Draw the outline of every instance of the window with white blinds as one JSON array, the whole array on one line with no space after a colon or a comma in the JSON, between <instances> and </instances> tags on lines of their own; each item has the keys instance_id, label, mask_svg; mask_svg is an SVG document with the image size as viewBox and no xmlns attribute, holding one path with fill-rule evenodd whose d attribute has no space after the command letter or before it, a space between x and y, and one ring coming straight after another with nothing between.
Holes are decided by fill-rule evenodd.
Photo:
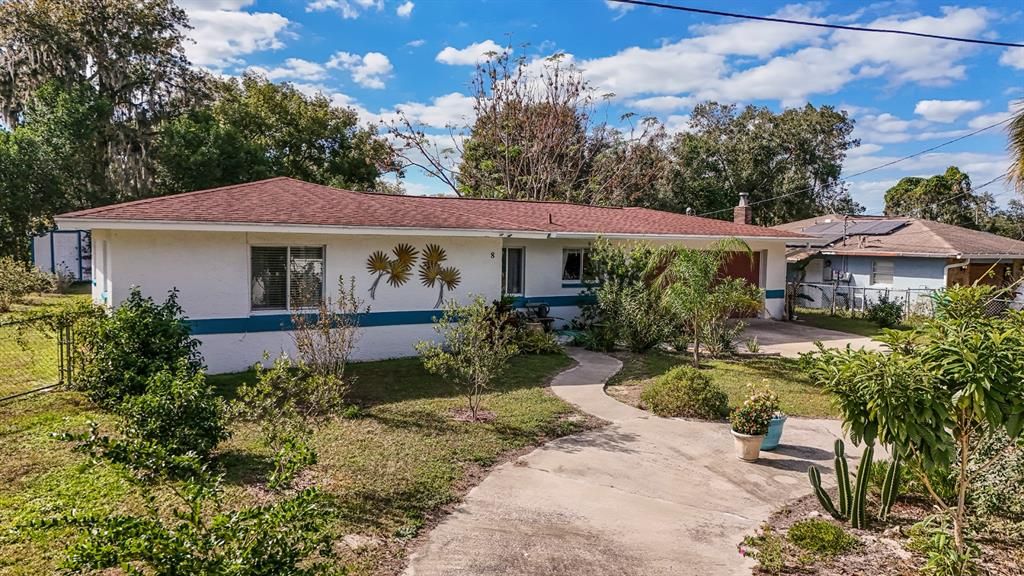
<instances>
[{"instance_id":1,"label":"window with white blinds","mask_svg":"<svg viewBox=\"0 0 1024 576\"><path fill-rule=\"evenodd\" d=\"M253 246L251 250L251 309L256 310L285 310L315 307L322 301L324 286L324 250L323 246L305 247L287 247Z\"/></svg>"},{"instance_id":2,"label":"window with white blinds","mask_svg":"<svg viewBox=\"0 0 1024 576\"><path fill-rule=\"evenodd\" d=\"M894 262L891 260L874 260L872 264L872 269L871 284L881 284L892 285L894 278Z\"/></svg>"}]
</instances>

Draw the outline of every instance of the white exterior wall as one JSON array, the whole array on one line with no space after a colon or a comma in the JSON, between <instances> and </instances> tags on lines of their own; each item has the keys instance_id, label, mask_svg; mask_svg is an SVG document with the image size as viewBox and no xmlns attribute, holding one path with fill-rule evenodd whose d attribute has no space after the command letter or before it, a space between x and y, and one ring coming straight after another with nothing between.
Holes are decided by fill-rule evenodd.
<instances>
[{"instance_id":1,"label":"white exterior wall","mask_svg":"<svg viewBox=\"0 0 1024 576\"><path fill-rule=\"evenodd\" d=\"M267 352L273 357L282 352L293 353L292 333L274 328L238 329L261 319L276 322L286 311L250 311L250 247L254 245L325 246L326 295L336 298L338 277L355 277L357 294L373 312L420 312L420 317L434 310L439 288L422 286L415 271L407 283L397 288L380 281L373 301L367 292L374 278L366 269L366 259L376 250L388 252L401 241L422 250L427 243L439 244L449 255L445 264L457 267L462 275L458 288L444 296L465 302L474 294L493 300L501 294L501 247L526 247L524 298L535 301L562 296L550 313L566 322L577 316L578 307L561 304L580 293L580 286L562 286L562 248L589 246L586 239L530 239L458 236L446 237L225 232L114 230L93 230L93 298L97 302L115 306L127 297L132 286L139 286L144 294L162 302L170 288L179 289L179 301L188 317L196 322L201 351L211 373L246 370ZM395 325L363 326L354 359L368 360L413 355L415 342L435 336L431 324L396 319ZM750 248L761 253L762 289L780 292L785 289L785 248L783 240L753 241ZM766 316L782 317L782 295L766 299ZM679 243L696 248L706 246L709 241L696 240Z\"/></svg>"}]
</instances>

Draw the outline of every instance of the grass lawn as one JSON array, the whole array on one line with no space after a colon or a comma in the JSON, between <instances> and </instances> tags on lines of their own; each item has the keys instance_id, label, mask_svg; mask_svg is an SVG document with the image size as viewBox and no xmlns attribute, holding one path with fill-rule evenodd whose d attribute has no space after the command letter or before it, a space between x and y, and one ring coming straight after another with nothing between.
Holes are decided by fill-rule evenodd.
<instances>
[{"instance_id":1,"label":"grass lawn","mask_svg":"<svg viewBox=\"0 0 1024 576\"><path fill-rule=\"evenodd\" d=\"M56 336L38 324L9 324L30 311L48 309L69 301L87 299L90 287L86 284L76 284L69 294L41 294L28 296L24 302L15 305L11 311L0 315L0 398L55 383L58 379L58 357Z\"/></svg>"},{"instance_id":2,"label":"grass lawn","mask_svg":"<svg viewBox=\"0 0 1024 576\"><path fill-rule=\"evenodd\" d=\"M543 387L549 378L572 363L565 355L517 357L505 377L485 396L484 407L498 416L489 423L466 423L449 418L450 412L466 404L450 385L424 372L417 358L350 364L350 373L356 377L350 398L364 408L360 417L334 420L316 434L319 463L304 473L300 481L321 486L336 497L342 511L332 527L337 537L358 533L377 543L358 552L345 552L349 568L356 574L394 573L400 567L406 542L473 484L483 470L523 448L596 425ZM64 547L73 535L57 529L12 533L10 527L74 508L86 512L135 511L143 509L140 493L117 468L72 451L70 444L50 437L51 432L84 430L90 418L109 425L112 420L76 393L62 392L34 396L0 407L0 575L53 573L63 556ZM235 425L232 438L218 448L218 459L225 471L225 506L234 507L275 498L263 488L271 457L259 443L255 428ZM253 377L251 373L209 377L227 398L239 384Z\"/></svg>"},{"instance_id":3,"label":"grass lawn","mask_svg":"<svg viewBox=\"0 0 1024 576\"><path fill-rule=\"evenodd\" d=\"M878 325L864 318L839 315L833 316L829 314L829 310L821 309L797 308L797 322L818 328L839 331L869 337L873 337L879 334L882 330ZM907 329L907 326L897 326L896 329Z\"/></svg>"},{"instance_id":4,"label":"grass lawn","mask_svg":"<svg viewBox=\"0 0 1024 576\"><path fill-rule=\"evenodd\" d=\"M813 384L801 371L796 359L779 358L720 360L704 360L702 368L728 395L730 407L735 407L741 404L748 394L747 385L751 383L765 383L778 393L783 411L789 415L809 417L839 417L827 394ZM660 351L652 351L644 354L620 353L616 354L624 364L622 370L609 381L607 390L610 395L630 404L639 405L640 392L644 383L666 372L676 366L690 363L690 356Z\"/></svg>"}]
</instances>

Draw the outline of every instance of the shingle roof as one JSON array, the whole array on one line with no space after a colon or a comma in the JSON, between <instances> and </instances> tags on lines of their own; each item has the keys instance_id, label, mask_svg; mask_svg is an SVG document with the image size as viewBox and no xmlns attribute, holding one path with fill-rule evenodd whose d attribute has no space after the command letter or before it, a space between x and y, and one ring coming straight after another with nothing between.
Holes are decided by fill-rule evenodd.
<instances>
[{"instance_id":1,"label":"shingle roof","mask_svg":"<svg viewBox=\"0 0 1024 576\"><path fill-rule=\"evenodd\" d=\"M781 230L641 208L598 207L563 203L389 195L355 192L283 177L260 181L112 205L62 214L57 218L83 221L96 220L150 221L202 223L309 225L349 227L508 231L559 233L720 236L788 238L801 236Z\"/></svg>"},{"instance_id":2,"label":"shingle roof","mask_svg":"<svg viewBox=\"0 0 1024 576\"><path fill-rule=\"evenodd\" d=\"M822 249L831 253L843 255L901 255L949 258L974 255L1005 256L1024 258L1024 242L988 233L923 219L911 218L899 218L907 221L907 225L885 235L850 235L845 242L840 240ZM776 229L792 232L802 232L814 225L828 221L843 221L844 215L831 214L775 226ZM874 216L851 216L850 221L889 219L894 217Z\"/></svg>"}]
</instances>

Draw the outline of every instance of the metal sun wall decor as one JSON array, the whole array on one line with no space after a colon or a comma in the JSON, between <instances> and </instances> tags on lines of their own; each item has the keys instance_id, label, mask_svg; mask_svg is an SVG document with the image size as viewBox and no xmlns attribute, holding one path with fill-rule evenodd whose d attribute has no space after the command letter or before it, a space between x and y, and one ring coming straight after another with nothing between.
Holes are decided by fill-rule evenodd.
<instances>
[{"instance_id":1,"label":"metal sun wall decor","mask_svg":"<svg viewBox=\"0 0 1024 576\"><path fill-rule=\"evenodd\" d=\"M435 244L427 244L421 255L416 248L408 244L400 243L393 248L390 256L382 250L374 251L368 258L366 264L367 270L375 277L369 290L371 299L375 299L376 290L381 279L386 276L388 284L394 287L399 287L405 284L411 276L415 261L420 255L419 278L425 287L439 286L439 296L433 308L438 308L442 303L445 290L453 290L461 283L461 273L455 266L442 266L447 259L446 250Z\"/></svg>"}]
</instances>

